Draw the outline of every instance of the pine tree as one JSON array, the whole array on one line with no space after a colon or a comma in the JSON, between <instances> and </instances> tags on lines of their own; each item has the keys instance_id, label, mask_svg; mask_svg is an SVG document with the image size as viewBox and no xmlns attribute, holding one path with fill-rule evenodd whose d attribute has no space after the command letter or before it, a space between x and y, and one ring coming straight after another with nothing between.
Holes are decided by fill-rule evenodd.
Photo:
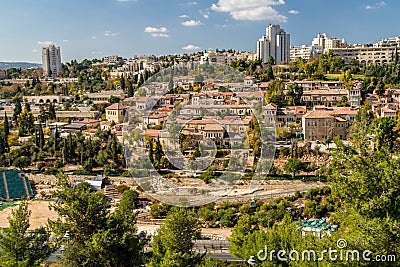
<instances>
[{"instance_id":1,"label":"pine tree","mask_svg":"<svg viewBox=\"0 0 400 267\"><path fill-rule=\"evenodd\" d=\"M169 213L164 223L160 228L157 235L153 237L152 254L148 265L152 267L183 266L197 266L196 264L201 261L201 256L196 256L193 249L194 245L193 240L194 236L199 233L199 221L196 215L190 209L180 208L173 208Z\"/></svg>"},{"instance_id":2,"label":"pine tree","mask_svg":"<svg viewBox=\"0 0 400 267\"><path fill-rule=\"evenodd\" d=\"M21 266L19 267L37 266L42 262L54 251L50 244L50 235L43 227L33 231L27 230L30 226L29 219L31 213L30 212L26 201L22 201L17 209L11 212L11 217L8 218L9 223L9 227L2 229L0 236L0 248L1 246L0 262L2 262L2 266Z\"/></svg>"}]
</instances>

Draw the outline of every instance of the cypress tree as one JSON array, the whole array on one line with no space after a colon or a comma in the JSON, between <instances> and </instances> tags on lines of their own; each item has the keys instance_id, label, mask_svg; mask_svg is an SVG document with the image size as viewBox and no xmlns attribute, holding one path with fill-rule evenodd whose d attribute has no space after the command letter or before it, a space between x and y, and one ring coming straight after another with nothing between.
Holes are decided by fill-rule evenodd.
<instances>
[{"instance_id":1,"label":"cypress tree","mask_svg":"<svg viewBox=\"0 0 400 267\"><path fill-rule=\"evenodd\" d=\"M54 104L50 103L52 104L49 104L48 111L49 119L52 120L56 120L56 113L55 109Z\"/></svg>"},{"instance_id":2,"label":"cypress tree","mask_svg":"<svg viewBox=\"0 0 400 267\"><path fill-rule=\"evenodd\" d=\"M10 126L9 128L9 123L7 115L7 113L5 113L4 126L4 138L7 144L8 144L8 142L9 130Z\"/></svg>"},{"instance_id":3,"label":"cypress tree","mask_svg":"<svg viewBox=\"0 0 400 267\"><path fill-rule=\"evenodd\" d=\"M31 108L29 103L27 101L25 104L25 108L29 113L31 110Z\"/></svg>"},{"instance_id":4,"label":"cypress tree","mask_svg":"<svg viewBox=\"0 0 400 267\"><path fill-rule=\"evenodd\" d=\"M149 143L149 157L151 162L154 163L154 152L153 147L153 143L152 139Z\"/></svg>"},{"instance_id":5,"label":"cypress tree","mask_svg":"<svg viewBox=\"0 0 400 267\"><path fill-rule=\"evenodd\" d=\"M118 152L117 145L116 134L113 134L112 145L112 153L114 162L117 163L118 161Z\"/></svg>"},{"instance_id":6,"label":"cypress tree","mask_svg":"<svg viewBox=\"0 0 400 267\"><path fill-rule=\"evenodd\" d=\"M122 74L121 79L121 89L124 90L126 89L126 85L125 78L124 74Z\"/></svg>"},{"instance_id":7,"label":"cypress tree","mask_svg":"<svg viewBox=\"0 0 400 267\"><path fill-rule=\"evenodd\" d=\"M18 118L18 117L21 112L22 112L22 108L21 101L20 99L17 99L15 104L13 116L13 119L16 123Z\"/></svg>"},{"instance_id":8,"label":"cypress tree","mask_svg":"<svg viewBox=\"0 0 400 267\"><path fill-rule=\"evenodd\" d=\"M127 82L127 86L128 92L127 90L128 97L133 97L134 95L134 89L132 83L130 79L128 79Z\"/></svg>"},{"instance_id":9,"label":"cypress tree","mask_svg":"<svg viewBox=\"0 0 400 267\"><path fill-rule=\"evenodd\" d=\"M42 150L44 145L45 140L44 139L44 135L42 126L41 122L39 122L39 126L38 139L39 139L38 142L40 150Z\"/></svg>"},{"instance_id":10,"label":"cypress tree","mask_svg":"<svg viewBox=\"0 0 400 267\"><path fill-rule=\"evenodd\" d=\"M138 87L140 87L144 82L143 74L139 74L140 78L139 76Z\"/></svg>"}]
</instances>

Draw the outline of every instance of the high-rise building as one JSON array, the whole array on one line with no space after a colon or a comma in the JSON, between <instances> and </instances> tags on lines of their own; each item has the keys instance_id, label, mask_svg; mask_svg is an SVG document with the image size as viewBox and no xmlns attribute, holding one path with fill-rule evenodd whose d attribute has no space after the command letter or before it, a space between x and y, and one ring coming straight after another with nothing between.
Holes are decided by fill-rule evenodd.
<instances>
[{"instance_id":1,"label":"high-rise building","mask_svg":"<svg viewBox=\"0 0 400 267\"><path fill-rule=\"evenodd\" d=\"M55 77L59 75L62 69L60 47L57 47L53 44L46 47L42 48L42 65L45 77Z\"/></svg>"},{"instance_id":2,"label":"high-rise building","mask_svg":"<svg viewBox=\"0 0 400 267\"><path fill-rule=\"evenodd\" d=\"M275 64L285 63L289 63L290 59L290 34L287 34L284 30L280 28L280 25L270 25L266 29L266 34L258 40L257 45L257 57L263 61L263 63L267 63L270 56L274 59Z\"/></svg>"}]
</instances>

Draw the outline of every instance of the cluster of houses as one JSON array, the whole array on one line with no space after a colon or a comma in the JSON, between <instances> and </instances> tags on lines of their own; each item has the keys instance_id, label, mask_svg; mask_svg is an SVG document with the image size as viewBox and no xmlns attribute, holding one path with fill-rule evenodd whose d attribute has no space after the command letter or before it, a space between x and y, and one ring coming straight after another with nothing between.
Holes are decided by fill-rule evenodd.
<instances>
[{"instance_id":1,"label":"cluster of houses","mask_svg":"<svg viewBox=\"0 0 400 267\"><path fill-rule=\"evenodd\" d=\"M57 127L61 132L68 133L76 131L84 131L88 134L94 134L98 129L109 130L117 134L118 139L122 141L122 133L126 112L130 107L142 112L134 119L142 121L143 126L140 130L142 136L148 135L154 137L167 138L166 129L161 127L167 122L172 111L177 110L181 119L180 124L185 125L182 129L184 133L199 139L211 138L221 144L226 144L225 139L245 132L255 110L266 123L272 123L279 128L296 128L297 133L301 132L305 140L321 140L330 139L336 136L346 140L348 127L354 120L362 101L361 91L357 83L351 90L345 88L343 82L337 81L295 81L304 89L301 99L302 105L281 107L273 103L266 104L265 97L268 83L256 83L254 77L244 77L242 82L226 82L210 78L205 79L202 83L197 83L194 77L186 76L177 76L173 78L174 86L182 87L181 94L166 93L169 87L168 82L154 82L147 89L147 95L133 98L125 98L124 92L120 90L103 91L96 93L87 93L86 98L92 103L109 103L113 96L122 100L105 108L105 115L93 109L90 104L75 105L67 110L60 108L56 109L57 123L50 124L50 127ZM365 96L377 117L383 117L396 118L400 103L400 90L387 90L383 96L369 94ZM37 120L40 116L40 105L51 103L58 107L66 102L74 103L75 97L59 95L25 96L23 101L31 104L31 111ZM0 113L0 117L4 119L5 113L11 119L14 107L11 103L3 104ZM285 94L289 86L292 82L287 82L285 86ZM242 142L239 137L236 142Z\"/></svg>"}]
</instances>

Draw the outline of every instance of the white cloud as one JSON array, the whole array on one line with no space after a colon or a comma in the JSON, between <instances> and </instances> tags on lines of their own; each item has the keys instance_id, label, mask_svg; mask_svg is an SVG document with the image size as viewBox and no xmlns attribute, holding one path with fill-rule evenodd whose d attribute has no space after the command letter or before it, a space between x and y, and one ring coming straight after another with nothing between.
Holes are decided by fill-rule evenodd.
<instances>
[{"instance_id":1,"label":"white cloud","mask_svg":"<svg viewBox=\"0 0 400 267\"><path fill-rule=\"evenodd\" d=\"M98 37L94 36L89 37L92 39L96 39Z\"/></svg>"},{"instance_id":2,"label":"white cloud","mask_svg":"<svg viewBox=\"0 0 400 267\"><path fill-rule=\"evenodd\" d=\"M200 10L200 12L204 19L208 19L209 18L209 14L210 14L208 10L208 9L204 10Z\"/></svg>"},{"instance_id":3,"label":"white cloud","mask_svg":"<svg viewBox=\"0 0 400 267\"><path fill-rule=\"evenodd\" d=\"M224 12L228 13L236 20L268 20L280 22L286 22L287 18L274 9L273 6L285 4L285 0L266 0L262 1L258 0L218 0L218 4L212 4L211 9L217 12Z\"/></svg>"},{"instance_id":4,"label":"white cloud","mask_svg":"<svg viewBox=\"0 0 400 267\"><path fill-rule=\"evenodd\" d=\"M50 41L39 41L36 43L42 46L45 46L54 45L54 42Z\"/></svg>"},{"instance_id":5,"label":"white cloud","mask_svg":"<svg viewBox=\"0 0 400 267\"><path fill-rule=\"evenodd\" d=\"M103 52L95 51L94 51L90 53L93 53L91 54L99 55L103 54Z\"/></svg>"},{"instance_id":6,"label":"white cloud","mask_svg":"<svg viewBox=\"0 0 400 267\"><path fill-rule=\"evenodd\" d=\"M197 5L199 3L195 1L191 1L193 2L189 2L188 5L189 6Z\"/></svg>"},{"instance_id":7,"label":"white cloud","mask_svg":"<svg viewBox=\"0 0 400 267\"><path fill-rule=\"evenodd\" d=\"M63 42L66 43L64 42L69 42L69 40L65 39L61 41Z\"/></svg>"},{"instance_id":8,"label":"white cloud","mask_svg":"<svg viewBox=\"0 0 400 267\"><path fill-rule=\"evenodd\" d=\"M181 15L180 14L179 18L189 18L189 16L185 14Z\"/></svg>"},{"instance_id":9,"label":"white cloud","mask_svg":"<svg viewBox=\"0 0 400 267\"><path fill-rule=\"evenodd\" d=\"M198 50L201 48L198 46L192 45L188 45L184 47L181 49L188 51Z\"/></svg>"},{"instance_id":10,"label":"white cloud","mask_svg":"<svg viewBox=\"0 0 400 267\"><path fill-rule=\"evenodd\" d=\"M199 21L191 20L187 20L189 21L185 21L181 23L184 26L189 27L193 27L202 25L202 22L198 20Z\"/></svg>"},{"instance_id":11,"label":"white cloud","mask_svg":"<svg viewBox=\"0 0 400 267\"><path fill-rule=\"evenodd\" d=\"M168 29L165 27L156 28L158 27L152 27L148 26L150 27L146 27L144 31L144 32L149 33L163 33L168 32Z\"/></svg>"},{"instance_id":12,"label":"white cloud","mask_svg":"<svg viewBox=\"0 0 400 267\"><path fill-rule=\"evenodd\" d=\"M271 7L269 6L265 6L267 7L261 7L257 9L242 10L238 11L231 12L231 16L236 20L270 20L282 22L286 22L287 18L285 16L281 15L275 10Z\"/></svg>"},{"instance_id":13,"label":"white cloud","mask_svg":"<svg viewBox=\"0 0 400 267\"><path fill-rule=\"evenodd\" d=\"M290 14L294 14L295 15L299 14L299 11L297 10L289 10L288 13Z\"/></svg>"},{"instance_id":14,"label":"white cloud","mask_svg":"<svg viewBox=\"0 0 400 267\"><path fill-rule=\"evenodd\" d=\"M31 52L36 53L39 51L35 49L34 49L32 50L31 51Z\"/></svg>"},{"instance_id":15,"label":"white cloud","mask_svg":"<svg viewBox=\"0 0 400 267\"><path fill-rule=\"evenodd\" d=\"M160 33L152 33L152 37L155 38L167 38L170 36L168 34Z\"/></svg>"},{"instance_id":16,"label":"white cloud","mask_svg":"<svg viewBox=\"0 0 400 267\"><path fill-rule=\"evenodd\" d=\"M144 32L149 33L151 33L151 36L154 38L168 38L169 36L170 35L166 34L168 31L169 30L165 27L151 27L149 26L145 28Z\"/></svg>"},{"instance_id":17,"label":"white cloud","mask_svg":"<svg viewBox=\"0 0 400 267\"><path fill-rule=\"evenodd\" d=\"M366 5L365 8L367 10L375 9L377 8L384 7L386 4L386 2L382 1L378 1L380 2L377 2L373 5Z\"/></svg>"},{"instance_id":18,"label":"white cloud","mask_svg":"<svg viewBox=\"0 0 400 267\"><path fill-rule=\"evenodd\" d=\"M120 34L119 32L113 32L109 30L105 30L104 35L105 36L116 36Z\"/></svg>"}]
</instances>

